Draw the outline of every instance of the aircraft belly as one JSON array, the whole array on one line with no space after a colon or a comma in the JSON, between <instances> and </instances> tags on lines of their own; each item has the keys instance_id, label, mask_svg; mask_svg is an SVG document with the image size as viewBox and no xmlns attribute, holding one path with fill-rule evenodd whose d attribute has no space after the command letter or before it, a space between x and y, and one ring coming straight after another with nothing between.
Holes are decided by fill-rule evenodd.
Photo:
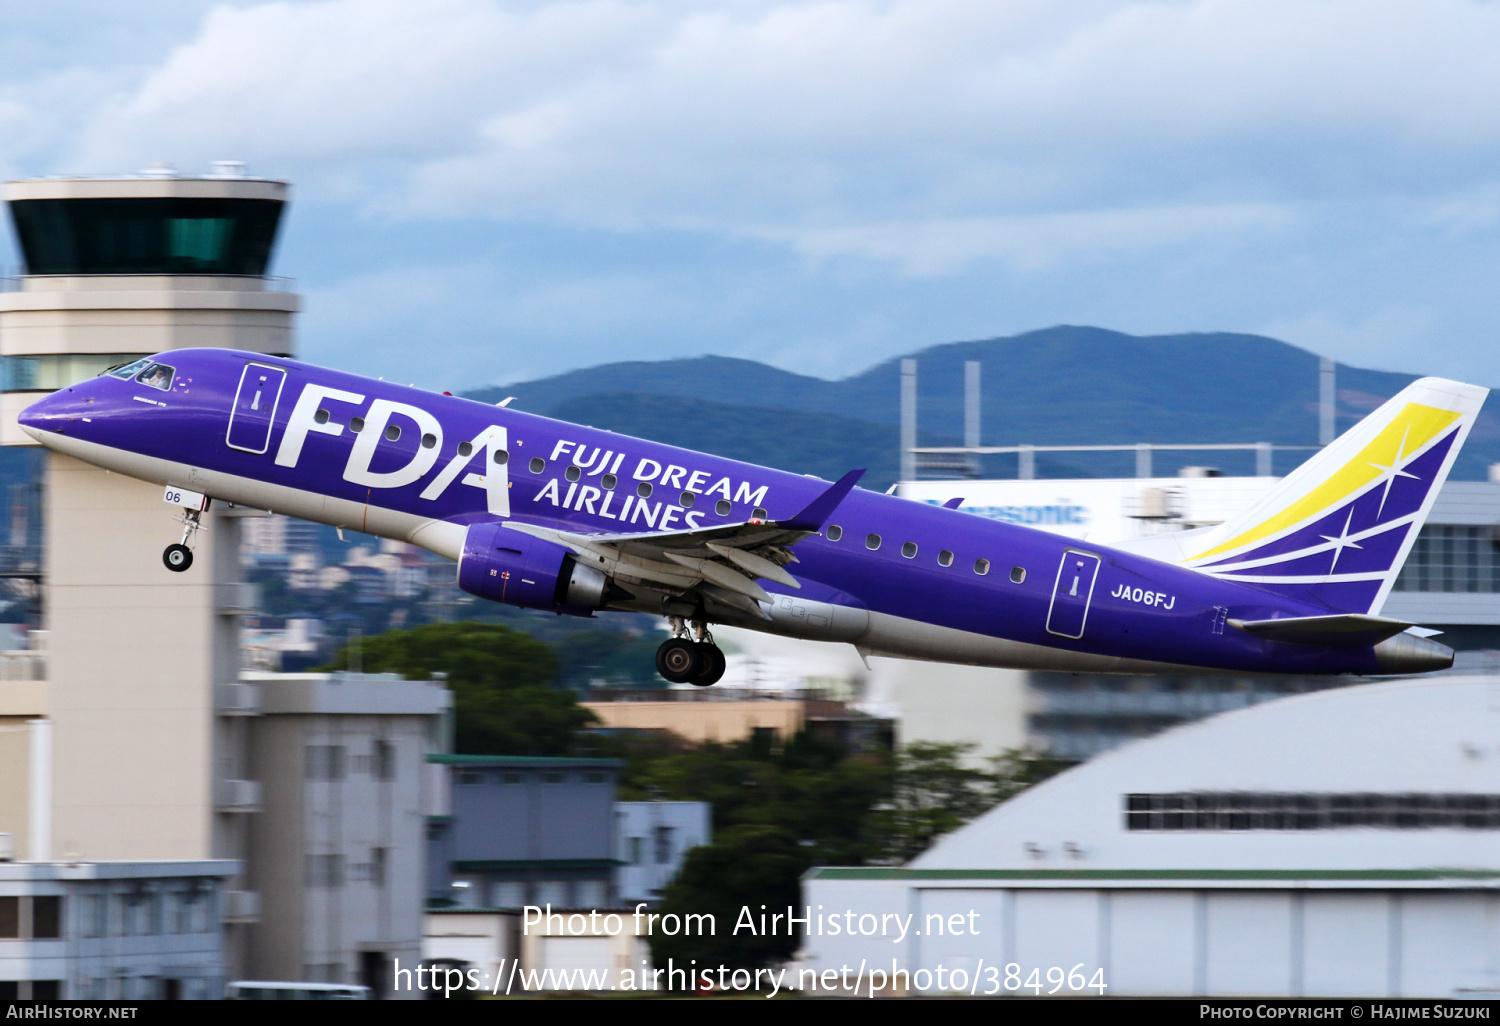
<instances>
[{"instance_id":1,"label":"aircraft belly","mask_svg":"<svg viewBox=\"0 0 1500 1026\"><path fill-rule=\"evenodd\" d=\"M461 553L466 527L312 492L152 457L68 436L58 435L48 438L49 447L89 463L146 481L190 487L218 500L390 538L409 542L456 562Z\"/></svg>"},{"instance_id":2,"label":"aircraft belly","mask_svg":"<svg viewBox=\"0 0 1500 1026\"><path fill-rule=\"evenodd\" d=\"M1055 648L974 633L877 612L869 612L870 629L859 645L875 654L989 667L1102 673L1221 672L1225 671L1164 662L1101 655Z\"/></svg>"}]
</instances>

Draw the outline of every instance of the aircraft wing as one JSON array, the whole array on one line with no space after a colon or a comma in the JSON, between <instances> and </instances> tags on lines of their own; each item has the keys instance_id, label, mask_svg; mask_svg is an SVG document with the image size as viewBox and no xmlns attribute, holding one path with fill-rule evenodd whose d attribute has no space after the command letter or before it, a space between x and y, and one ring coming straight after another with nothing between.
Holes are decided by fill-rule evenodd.
<instances>
[{"instance_id":1,"label":"aircraft wing","mask_svg":"<svg viewBox=\"0 0 1500 1026\"><path fill-rule=\"evenodd\" d=\"M639 585L680 595L696 590L702 597L758 617L766 618L758 603L772 600L756 579L766 579L797 589L802 585L783 567L797 561L791 547L817 533L865 472L862 468L845 475L794 516L782 521L749 520L742 523L664 532L584 534L506 520L504 527L550 541L572 550L582 563L595 567L623 586Z\"/></svg>"}]
</instances>

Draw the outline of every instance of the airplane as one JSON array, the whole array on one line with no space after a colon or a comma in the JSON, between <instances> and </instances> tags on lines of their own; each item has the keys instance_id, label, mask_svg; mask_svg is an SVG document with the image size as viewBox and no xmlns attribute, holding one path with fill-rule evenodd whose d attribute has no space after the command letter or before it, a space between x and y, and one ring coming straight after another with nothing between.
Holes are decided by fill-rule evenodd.
<instances>
[{"instance_id":1,"label":"airplane","mask_svg":"<svg viewBox=\"0 0 1500 1026\"><path fill-rule=\"evenodd\" d=\"M280 358L232 350L183 349L150 356L58 391L23 410L18 421L29 436L53 451L164 487L164 500L183 509L183 536L162 553L167 571L187 572L202 511L216 500L407 542L457 562L457 585L480 598L585 618L606 610L664 615L672 633L656 653L657 670L669 682L709 686L722 678L726 661L710 630L722 624L855 646L860 653L994 667L1113 673L1393 674L1451 667L1453 651L1430 638L1437 633L1379 612L1489 391L1436 377L1417 380L1283 479L1253 508L1222 524L1105 546L963 513L957 499L940 506L858 488L861 469L830 482L526 413Z\"/></svg>"}]
</instances>

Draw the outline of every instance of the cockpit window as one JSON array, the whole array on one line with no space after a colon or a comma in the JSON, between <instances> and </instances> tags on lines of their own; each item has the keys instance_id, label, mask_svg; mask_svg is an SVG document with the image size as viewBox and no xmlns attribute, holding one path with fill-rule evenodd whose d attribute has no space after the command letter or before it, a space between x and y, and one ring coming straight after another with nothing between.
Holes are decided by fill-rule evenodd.
<instances>
[{"instance_id":1,"label":"cockpit window","mask_svg":"<svg viewBox=\"0 0 1500 1026\"><path fill-rule=\"evenodd\" d=\"M110 368L102 373L125 380L129 380L153 363L149 357L136 360L132 362Z\"/></svg>"},{"instance_id":2,"label":"cockpit window","mask_svg":"<svg viewBox=\"0 0 1500 1026\"><path fill-rule=\"evenodd\" d=\"M164 391L170 391L175 372L174 368L160 363L151 363L136 375L135 380L139 383Z\"/></svg>"}]
</instances>

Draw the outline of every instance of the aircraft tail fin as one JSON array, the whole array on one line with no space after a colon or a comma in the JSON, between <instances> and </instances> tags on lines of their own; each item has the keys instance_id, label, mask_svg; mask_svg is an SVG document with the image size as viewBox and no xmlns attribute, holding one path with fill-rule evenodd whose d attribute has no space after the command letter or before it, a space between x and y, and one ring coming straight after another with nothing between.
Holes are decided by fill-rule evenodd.
<instances>
[{"instance_id":1,"label":"aircraft tail fin","mask_svg":"<svg viewBox=\"0 0 1500 1026\"><path fill-rule=\"evenodd\" d=\"M1435 378L1423 378L1412 383L1280 482L1264 499L1245 513L1194 538L1182 562L1204 573L1248 583L1341 612L1378 615L1488 393L1486 388Z\"/></svg>"}]
</instances>

